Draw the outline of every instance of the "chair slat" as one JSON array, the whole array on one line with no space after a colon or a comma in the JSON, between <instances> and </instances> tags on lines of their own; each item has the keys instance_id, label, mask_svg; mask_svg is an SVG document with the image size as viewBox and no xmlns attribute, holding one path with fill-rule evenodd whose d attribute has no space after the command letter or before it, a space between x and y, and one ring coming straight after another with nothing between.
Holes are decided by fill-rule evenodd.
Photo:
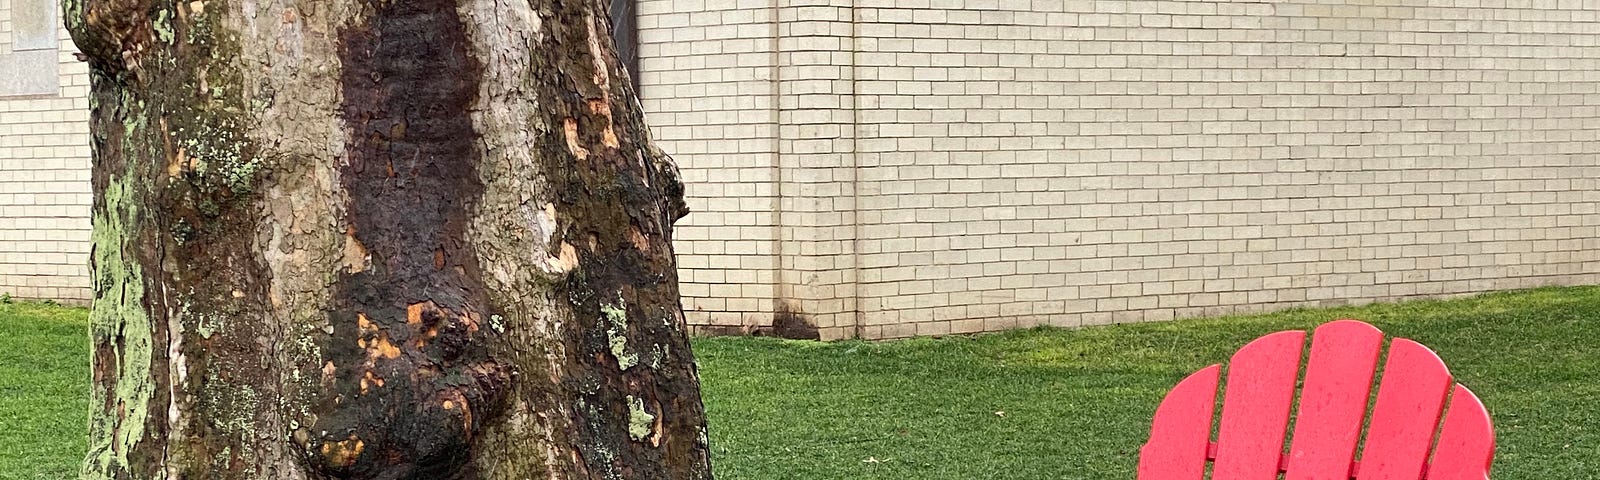
<instances>
[{"instance_id":1,"label":"chair slat","mask_svg":"<svg viewBox=\"0 0 1600 480\"><path fill-rule=\"evenodd\" d=\"M1467 387L1456 384L1427 477L1430 480L1487 480L1495 444L1494 433L1488 412L1478 398Z\"/></svg>"},{"instance_id":2,"label":"chair slat","mask_svg":"<svg viewBox=\"0 0 1600 480\"><path fill-rule=\"evenodd\" d=\"M1142 448L1137 479L1142 480L1202 480L1204 477L1220 369L1220 365L1212 365L1192 374L1171 390L1156 411L1152 421L1150 441Z\"/></svg>"},{"instance_id":3,"label":"chair slat","mask_svg":"<svg viewBox=\"0 0 1600 480\"><path fill-rule=\"evenodd\" d=\"M1241 348L1230 360L1217 445L1218 449L1211 476L1215 480L1277 480L1284 438L1293 401L1305 336L1305 331L1284 331L1262 337Z\"/></svg>"},{"instance_id":4,"label":"chair slat","mask_svg":"<svg viewBox=\"0 0 1600 480\"><path fill-rule=\"evenodd\" d=\"M1361 460L1357 480L1418 480L1421 476L1452 379L1444 364L1434 352L1411 340L1396 338L1391 345Z\"/></svg>"},{"instance_id":5,"label":"chair slat","mask_svg":"<svg viewBox=\"0 0 1600 480\"><path fill-rule=\"evenodd\" d=\"M1341 320L1323 325L1314 331L1288 463L1285 480L1349 480L1374 375L1382 347L1383 333L1369 324L1351 320Z\"/></svg>"}]
</instances>

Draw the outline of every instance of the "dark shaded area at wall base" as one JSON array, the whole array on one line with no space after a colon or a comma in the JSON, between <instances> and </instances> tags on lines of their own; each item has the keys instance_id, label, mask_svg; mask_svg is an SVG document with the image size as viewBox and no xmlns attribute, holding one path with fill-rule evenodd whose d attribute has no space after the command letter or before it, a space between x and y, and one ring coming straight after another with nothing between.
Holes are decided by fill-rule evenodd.
<instances>
[{"instance_id":1,"label":"dark shaded area at wall base","mask_svg":"<svg viewBox=\"0 0 1600 480\"><path fill-rule=\"evenodd\" d=\"M778 308L773 312L771 324L762 325L701 325L696 327L696 335L710 337L733 336L774 337L795 340L821 340L820 330L803 314L790 307L787 301L777 300Z\"/></svg>"},{"instance_id":2,"label":"dark shaded area at wall base","mask_svg":"<svg viewBox=\"0 0 1600 480\"><path fill-rule=\"evenodd\" d=\"M779 307L773 316L773 322L769 327L755 329L750 333L754 336L772 336L786 339L817 340L821 338L819 329L802 314L789 307L786 303L780 302Z\"/></svg>"}]
</instances>

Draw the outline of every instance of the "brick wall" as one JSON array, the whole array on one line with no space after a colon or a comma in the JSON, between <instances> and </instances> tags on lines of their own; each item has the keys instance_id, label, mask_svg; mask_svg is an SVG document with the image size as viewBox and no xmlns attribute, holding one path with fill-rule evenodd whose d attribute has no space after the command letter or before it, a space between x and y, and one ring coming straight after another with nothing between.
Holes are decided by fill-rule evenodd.
<instances>
[{"instance_id":1,"label":"brick wall","mask_svg":"<svg viewBox=\"0 0 1600 480\"><path fill-rule=\"evenodd\" d=\"M0 0L0 292L21 298L52 299L84 304L90 297L88 271L91 196L88 139L87 66L74 58L74 47L57 18L39 18L41 11L48 15L59 3L49 0ZM42 30L47 38L37 38Z\"/></svg>"},{"instance_id":2,"label":"brick wall","mask_svg":"<svg viewBox=\"0 0 1600 480\"><path fill-rule=\"evenodd\" d=\"M1600 1L1496 2L1498 8L1467 0L1233 2L1125 0L657 0L641 2L642 98L658 141L682 165L695 211L677 232L690 320L712 331L770 322L773 307L805 313L827 336L879 338L982 331L1045 324L1070 326L1477 292L1600 279ZM729 249L740 241L756 251Z\"/></svg>"},{"instance_id":3,"label":"brick wall","mask_svg":"<svg viewBox=\"0 0 1600 480\"><path fill-rule=\"evenodd\" d=\"M778 297L779 202L778 123L775 77L776 11L762 7L768 2L713 0L692 3L675 0L639 0L641 96L653 134L678 161L694 165L682 170L692 214L676 226L677 237L696 239L676 244L684 304L693 324L736 326L768 322Z\"/></svg>"}]
</instances>

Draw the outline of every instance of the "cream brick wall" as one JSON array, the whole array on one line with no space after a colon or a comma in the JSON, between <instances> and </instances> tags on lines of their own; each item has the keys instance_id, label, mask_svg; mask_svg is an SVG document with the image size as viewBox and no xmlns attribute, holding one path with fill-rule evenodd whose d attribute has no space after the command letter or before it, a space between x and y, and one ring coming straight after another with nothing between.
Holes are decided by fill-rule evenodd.
<instances>
[{"instance_id":1,"label":"cream brick wall","mask_svg":"<svg viewBox=\"0 0 1600 480\"><path fill-rule=\"evenodd\" d=\"M676 244L684 304L693 324L733 327L767 322L777 306L779 210L778 117L775 80L777 18L768 1L732 0L639 0L638 5L641 97L654 138L685 166L682 171L693 213L678 223L676 237L695 239Z\"/></svg>"},{"instance_id":2,"label":"cream brick wall","mask_svg":"<svg viewBox=\"0 0 1600 480\"><path fill-rule=\"evenodd\" d=\"M697 325L765 324L776 299L811 317L827 337L881 338L982 331L1045 324L1069 326L1469 293L1540 285L1600 282L1600 1L1496 2L1445 0L1278 2L1091 0L655 0L641 3L642 97L658 141L681 163L695 210L678 232L687 307ZM752 253L726 249L734 237L769 246Z\"/></svg>"},{"instance_id":3,"label":"cream brick wall","mask_svg":"<svg viewBox=\"0 0 1600 480\"><path fill-rule=\"evenodd\" d=\"M89 173L87 66L74 58L75 49L64 29L57 28L59 35L58 64L61 84L57 94L0 96L0 291L17 297L85 303L90 299L87 255L89 248L91 192ZM12 6L16 0L0 0L0 56L14 53Z\"/></svg>"}]
</instances>

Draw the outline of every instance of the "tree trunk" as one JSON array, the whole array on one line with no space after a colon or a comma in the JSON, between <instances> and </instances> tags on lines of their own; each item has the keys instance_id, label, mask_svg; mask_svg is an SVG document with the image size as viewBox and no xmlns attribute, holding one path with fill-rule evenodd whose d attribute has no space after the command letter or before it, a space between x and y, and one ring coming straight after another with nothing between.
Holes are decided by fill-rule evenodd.
<instances>
[{"instance_id":1,"label":"tree trunk","mask_svg":"<svg viewBox=\"0 0 1600 480\"><path fill-rule=\"evenodd\" d=\"M696 367L687 343L670 241L671 223L686 213L675 165L650 144L632 88L607 35L606 0L66 0L67 25L92 67L94 221L93 410L84 478L348 479L711 478Z\"/></svg>"}]
</instances>

